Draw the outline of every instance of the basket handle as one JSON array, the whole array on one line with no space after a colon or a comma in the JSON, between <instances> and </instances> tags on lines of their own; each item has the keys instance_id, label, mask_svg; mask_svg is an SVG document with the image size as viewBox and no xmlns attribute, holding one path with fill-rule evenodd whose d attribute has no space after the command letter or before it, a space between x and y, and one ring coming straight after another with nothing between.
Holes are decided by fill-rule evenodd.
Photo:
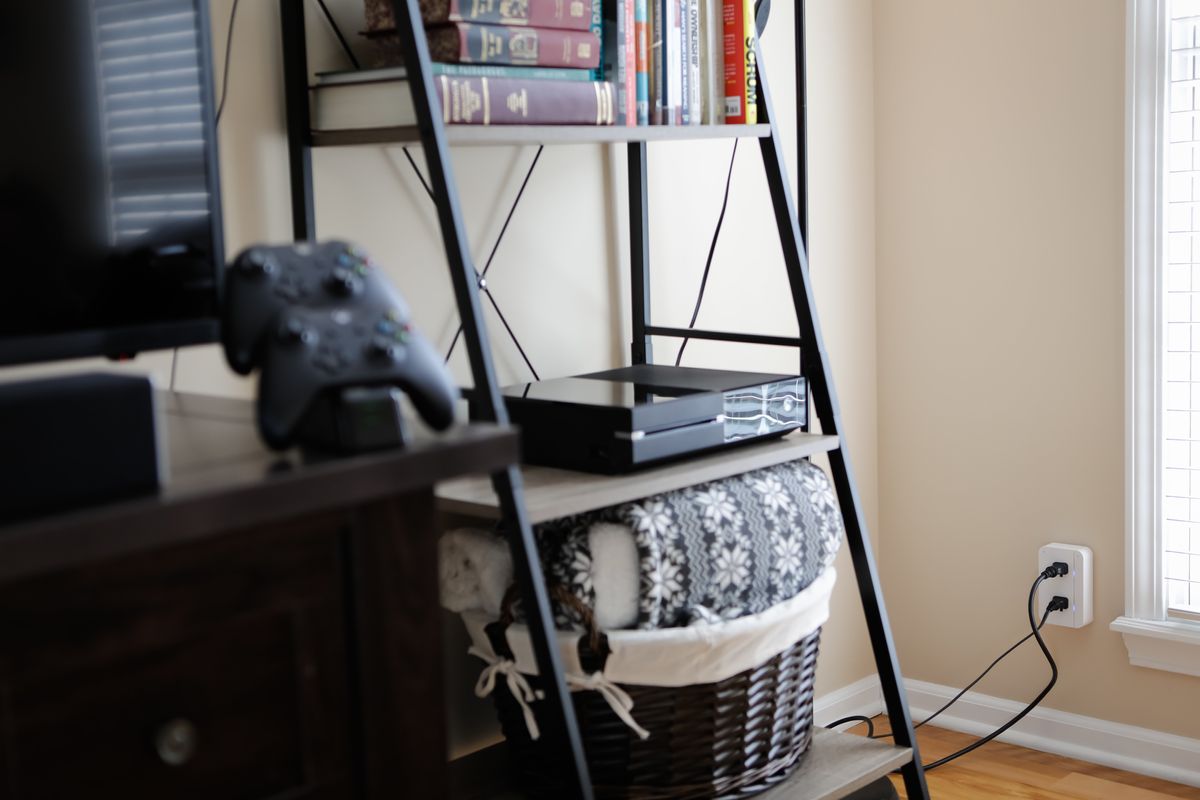
<instances>
[{"instance_id":1,"label":"basket handle","mask_svg":"<svg viewBox=\"0 0 1200 800\"><path fill-rule=\"evenodd\" d=\"M592 608L560 584L547 586L551 599L577 613L585 628L585 636L581 638L579 647L581 664L589 672L602 671L606 660L611 651L606 636L599 628ZM520 594L514 584L508 588L502 601L500 618L494 627L490 625L488 633L494 651L503 655L496 645L502 642L507 655L511 657L511 651L508 647L505 632L515 619L514 606Z\"/></svg>"}]
</instances>

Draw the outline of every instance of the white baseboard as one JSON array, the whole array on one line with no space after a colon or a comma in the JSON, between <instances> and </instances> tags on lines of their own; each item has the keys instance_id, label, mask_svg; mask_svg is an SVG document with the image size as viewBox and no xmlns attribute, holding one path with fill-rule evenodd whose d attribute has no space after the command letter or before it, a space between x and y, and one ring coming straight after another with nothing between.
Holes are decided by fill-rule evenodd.
<instances>
[{"instance_id":1,"label":"white baseboard","mask_svg":"<svg viewBox=\"0 0 1200 800\"><path fill-rule=\"evenodd\" d=\"M1051 709L1039 707L997 739L1017 745L1193 786L1200 786L1200 740L1174 735ZM991 732L1025 707L1023 703L970 692L932 723L937 726L978 736ZM958 689L908 678L905 683L914 723L933 712L957 693Z\"/></svg>"},{"instance_id":2,"label":"white baseboard","mask_svg":"<svg viewBox=\"0 0 1200 800\"><path fill-rule=\"evenodd\" d=\"M817 726L825 726L834 721L848 716L859 715L872 717L882 713L883 705L878 675L871 675L849 685L817 697L814 701L814 721Z\"/></svg>"}]
</instances>

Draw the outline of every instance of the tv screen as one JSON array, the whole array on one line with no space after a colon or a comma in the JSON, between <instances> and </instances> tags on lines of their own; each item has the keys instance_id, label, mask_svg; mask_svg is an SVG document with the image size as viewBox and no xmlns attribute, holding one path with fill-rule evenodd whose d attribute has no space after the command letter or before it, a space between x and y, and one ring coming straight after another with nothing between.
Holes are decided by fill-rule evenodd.
<instances>
[{"instance_id":1,"label":"tv screen","mask_svg":"<svg viewBox=\"0 0 1200 800\"><path fill-rule=\"evenodd\" d=\"M25 0L0 3L0 103L4 117L0 140L0 364L89 355L126 356L145 350L216 340L222 254L207 8L205 0Z\"/></svg>"}]
</instances>

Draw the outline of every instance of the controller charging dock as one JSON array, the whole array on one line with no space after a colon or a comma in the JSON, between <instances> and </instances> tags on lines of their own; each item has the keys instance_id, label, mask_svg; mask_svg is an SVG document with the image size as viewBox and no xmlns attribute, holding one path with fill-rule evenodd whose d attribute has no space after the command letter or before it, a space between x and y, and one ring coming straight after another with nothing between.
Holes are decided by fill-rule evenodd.
<instances>
[{"instance_id":1,"label":"controller charging dock","mask_svg":"<svg viewBox=\"0 0 1200 800\"><path fill-rule=\"evenodd\" d=\"M301 447L346 454L404 447L409 443L409 431L402 414L401 403L402 391L393 386L351 387L327 390L320 393L304 417L297 432L296 441Z\"/></svg>"}]
</instances>

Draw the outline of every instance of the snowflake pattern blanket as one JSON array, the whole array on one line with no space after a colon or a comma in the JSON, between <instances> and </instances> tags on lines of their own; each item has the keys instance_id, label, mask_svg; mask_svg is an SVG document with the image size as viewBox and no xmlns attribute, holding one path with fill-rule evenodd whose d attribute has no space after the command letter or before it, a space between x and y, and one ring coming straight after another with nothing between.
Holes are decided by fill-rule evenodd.
<instances>
[{"instance_id":1,"label":"snowflake pattern blanket","mask_svg":"<svg viewBox=\"0 0 1200 800\"><path fill-rule=\"evenodd\" d=\"M542 524L535 531L548 579L566 587L591 608L596 606L588 531L595 523L616 523L630 528L638 550L639 576L637 629L653 629L732 619L762 611L790 598L809 586L833 561L843 536L842 522L829 480L821 469L807 461L796 461ZM554 608L560 627L579 625L570 611Z\"/></svg>"}]
</instances>

